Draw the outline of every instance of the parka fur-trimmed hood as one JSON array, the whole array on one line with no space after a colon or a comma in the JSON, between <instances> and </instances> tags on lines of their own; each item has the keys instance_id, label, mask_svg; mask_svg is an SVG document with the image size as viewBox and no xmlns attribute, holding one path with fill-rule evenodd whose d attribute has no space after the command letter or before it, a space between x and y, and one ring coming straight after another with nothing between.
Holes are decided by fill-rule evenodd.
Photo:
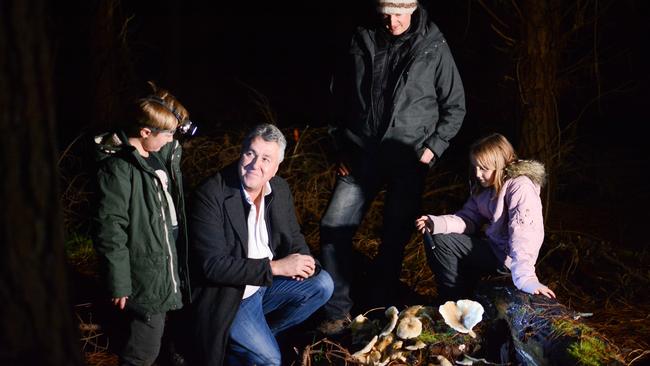
<instances>
[{"instance_id":1,"label":"parka fur-trimmed hood","mask_svg":"<svg viewBox=\"0 0 650 366\"><path fill-rule=\"evenodd\" d=\"M540 162L533 160L519 160L505 167L507 178L515 178L521 176L526 176L531 179L533 183L541 187L545 184L546 180L546 174L544 165Z\"/></svg>"},{"instance_id":2,"label":"parka fur-trimmed hood","mask_svg":"<svg viewBox=\"0 0 650 366\"><path fill-rule=\"evenodd\" d=\"M126 139L126 135L121 132L109 132L98 135L94 137L95 148L96 158L98 162L121 151L127 146L131 147L131 149L135 149L129 144L125 143Z\"/></svg>"}]
</instances>

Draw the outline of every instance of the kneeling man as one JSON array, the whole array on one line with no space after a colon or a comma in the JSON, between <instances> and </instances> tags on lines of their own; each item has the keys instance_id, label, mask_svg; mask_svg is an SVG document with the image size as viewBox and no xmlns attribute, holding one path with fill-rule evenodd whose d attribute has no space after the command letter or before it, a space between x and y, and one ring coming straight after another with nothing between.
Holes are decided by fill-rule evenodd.
<instances>
[{"instance_id":1,"label":"kneeling man","mask_svg":"<svg viewBox=\"0 0 650 366\"><path fill-rule=\"evenodd\" d=\"M189 223L190 231L191 259L193 266L193 303L197 344L202 365L221 365L227 355L229 365L281 365L281 356L275 336L280 332L305 320L329 299L333 290L332 279L313 258L302 234L296 217L290 188L284 179L275 176L283 159L286 141L280 130L269 123L257 127L244 139L240 159L206 180L193 194Z\"/></svg>"}]
</instances>

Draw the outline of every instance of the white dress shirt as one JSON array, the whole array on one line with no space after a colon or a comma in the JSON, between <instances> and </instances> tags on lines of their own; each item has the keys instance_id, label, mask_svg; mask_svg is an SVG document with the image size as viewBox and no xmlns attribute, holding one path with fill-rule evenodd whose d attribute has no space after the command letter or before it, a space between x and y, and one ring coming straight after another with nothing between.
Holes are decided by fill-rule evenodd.
<instances>
[{"instance_id":1,"label":"white dress shirt","mask_svg":"<svg viewBox=\"0 0 650 366\"><path fill-rule=\"evenodd\" d=\"M250 208L247 220L248 238L248 258L268 258L272 261L273 254L269 246L268 232L265 219L265 197L270 194L272 190L269 182L267 182L263 190L264 197L260 200L259 214L251 197L242 185L242 189L246 201L250 204ZM250 285L246 285L243 297L244 299L254 294L259 288L259 286Z\"/></svg>"}]
</instances>

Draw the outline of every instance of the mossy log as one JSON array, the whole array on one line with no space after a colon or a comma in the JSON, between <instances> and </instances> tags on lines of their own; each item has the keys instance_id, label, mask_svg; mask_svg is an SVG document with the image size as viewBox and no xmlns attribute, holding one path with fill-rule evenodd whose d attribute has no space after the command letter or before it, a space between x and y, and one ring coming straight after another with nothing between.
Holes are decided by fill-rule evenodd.
<instances>
[{"instance_id":1,"label":"mossy log","mask_svg":"<svg viewBox=\"0 0 650 366\"><path fill-rule=\"evenodd\" d=\"M485 319L491 323L490 329L506 329L509 334L505 337L500 349L501 361L524 365L624 365L617 348L585 323L583 315L561 304L556 300L539 295L531 295L518 290L511 286L492 285L483 285L477 292L477 297L485 309ZM500 326L504 321L508 327Z\"/></svg>"}]
</instances>

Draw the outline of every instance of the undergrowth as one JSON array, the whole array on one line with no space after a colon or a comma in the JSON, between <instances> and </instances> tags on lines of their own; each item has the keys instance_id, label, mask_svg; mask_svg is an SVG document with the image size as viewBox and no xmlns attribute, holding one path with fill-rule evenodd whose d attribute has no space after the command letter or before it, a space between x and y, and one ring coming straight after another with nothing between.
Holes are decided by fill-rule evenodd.
<instances>
[{"instance_id":1,"label":"undergrowth","mask_svg":"<svg viewBox=\"0 0 650 366\"><path fill-rule=\"evenodd\" d=\"M583 233L564 230L554 231L549 228L543 248L537 263L538 274L556 293L560 302L575 309L595 314L586 320L586 324L618 346L621 357L629 366L648 360L650 331L648 294L650 254L645 251L632 253L616 247L611 243ZM291 185L298 217L307 242L316 254L319 250L319 237L318 222L327 205L335 180L332 145L325 128L284 128L288 141L285 160L281 165L279 173ZM89 276L96 275L97 263L91 240L83 229L89 227L91 187L89 174L75 173L76 165L63 168L63 182L69 184L62 197L68 239L66 245L67 260L79 273ZM193 188L202 180L238 158L243 132L234 130L188 140L183 143L184 153L181 165L189 198ZM467 189L464 177L454 174L441 161L442 167L431 171L428 176L423 201L423 211L439 213L453 212L465 201ZM415 233L407 246L401 279L404 284L428 300L434 299L436 293L432 274L428 267L419 235ZM376 253L379 244L378 235L382 219L382 191L371 206L355 237L354 249L370 260ZM589 338L589 331L576 324L556 324L558 331L580 331L580 342L572 345L570 351L586 365L597 365L603 353L610 352L599 338ZM309 347L314 353L314 364L326 364L334 359L345 361L349 355L338 346L329 341L319 340ZM422 334L435 340L443 334ZM67 156L62 162L78 161L72 156ZM73 148L66 152L73 155Z\"/></svg>"}]
</instances>

